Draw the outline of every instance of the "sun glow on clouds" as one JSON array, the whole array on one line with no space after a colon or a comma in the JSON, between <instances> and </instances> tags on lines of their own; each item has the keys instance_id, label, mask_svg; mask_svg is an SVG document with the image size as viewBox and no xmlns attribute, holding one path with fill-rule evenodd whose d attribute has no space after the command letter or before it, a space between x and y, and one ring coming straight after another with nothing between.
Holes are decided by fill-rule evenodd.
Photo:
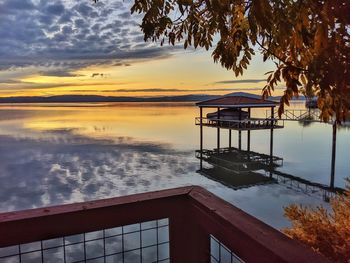
<instances>
[{"instance_id":1,"label":"sun glow on clouds","mask_svg":"<svg viewBox=\"0 0 350 263\"><path fill-rule=\"evenodd\" d=\"M145 43L137 24L141 18L137 16L130 16L130 3L114 0L105 0L96 5L83 0L69 1L0 0L0 7L2 14L0 21L3 25L0 31L0 96L43 96L73 94L117 96L149 96L199 94L222 94L243 89L260 94L264 83L257 81L265 79L264 73L272 68L272 64L262 64L260 57L255 58L245 75L237 80L245 79L253 81L229 82L235 79L233 73L225 70L220 65L214 64L209 52L201 50L184 51L180 45L173 47L150 43ZM32 26L30 30L22 30L30 20ZM12 35L3 29L12 24Z\"/></svg>"}]
</instances>

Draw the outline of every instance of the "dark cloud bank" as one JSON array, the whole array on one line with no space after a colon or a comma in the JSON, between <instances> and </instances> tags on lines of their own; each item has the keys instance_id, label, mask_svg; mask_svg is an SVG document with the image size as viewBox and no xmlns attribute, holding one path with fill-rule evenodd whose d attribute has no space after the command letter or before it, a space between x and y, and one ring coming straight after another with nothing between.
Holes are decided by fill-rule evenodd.
<instances>
[{"instance_id":1,"label":"dark cloud bank","mask_svg":"<svg viewBox=\"0 0 350 263\"><path fill-rule=\"evenodd\" d=\"M137 23L139 19L138 15L130 16L130 2L126 1L110 0L101 1L96 4L88 0L65 1L61 0L0 0L0 70L32 66L48 67L47 71L40 73L44 75L72 76L71 71L77 69L91 65L107 64L127 66L132 60L164 58L177 48L165 47L160 47L149 43L145 43Z\"/></svg>"}]
</instances>

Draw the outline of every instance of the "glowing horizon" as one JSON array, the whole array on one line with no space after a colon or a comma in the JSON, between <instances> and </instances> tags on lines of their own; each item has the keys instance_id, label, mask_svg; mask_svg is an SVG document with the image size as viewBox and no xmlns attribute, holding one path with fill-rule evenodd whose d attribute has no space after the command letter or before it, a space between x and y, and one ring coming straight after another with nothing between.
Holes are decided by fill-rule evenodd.
<instances>
[{"instance_id":1,"label":"glowing horizon","mask_svg":"<svg viewBox=\"0 0 350 263\"><path fill-rule=\"evenodd\" d=\"M250 68L246 71L244 75L236 79L233 73L224 69L219 65L215 64L210 57L210 53L201 51L189 52L185 52L160 60L151 60L139 62L126 66L119 66L108 65L88 67L74 71L69 72L70 76L47 76L36 73L22 74L17 78L12 78L10 83L3 83L0 89L0 97L23 96L43 96L66 95L90 95L148 97L151 96L171 96L191 94L215 94L219 95L239 91L243 91L257 94L261 94L262 89L265 84L265 70L257 70L261 63L258 62L259 57L254 59ZM275 95L281 95L277 90Z\"/></svg>"},{"instance_id":2,"label":"glowing horizon","mask_svg":"<svg viewBox=\"0 0 350 263\"><path fill-rule=\"evenodd\" d=\"M198 50L183 50L181 43L174 47L166 45L162 47L157 43L145 43L137 23L140 17L130 15L130 3L119 2L115 0L106 0L95 5L78 0L76 4L69 1L54 1L40 2L33 0L24 0L20 3L4 0L0 5L2 12L3 26L11 26L13 34L0 31L0 97L24 96L90 95L147 97L154 96L170 96L190 94L214 94L218 95L238 91L242 91L260 94L264 86L265 72L272 70L274 65L270 63L263 63L260 55L254 57L244 75L236 78L233 73L214 63L210 51ZM31 30L23 30L30 21L32 26ZM282 90L277 90L274 95L280 95Z\"/></svg>"}]
</instances>

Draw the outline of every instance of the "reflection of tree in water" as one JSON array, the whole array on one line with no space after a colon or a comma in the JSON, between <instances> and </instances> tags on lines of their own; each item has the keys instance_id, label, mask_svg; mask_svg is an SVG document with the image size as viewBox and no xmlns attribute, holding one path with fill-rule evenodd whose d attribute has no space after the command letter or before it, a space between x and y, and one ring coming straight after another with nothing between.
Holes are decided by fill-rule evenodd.
<instances>
[{"instance_id":1,"label":"reflection of tree in water","mask_svg":"<svg viewBox=\"0 0 350 263\"><path fill-rule=\"evenodd\" d=\"M59 136L51 141L49 137L44 139L1 137L0 154L1 161L0 166L1 181L0 188L0 197L2 201L0 210L5 211L23 209L48 205L96 199L164 188L182 184L174 180L179 176L187 174L196 170L195 160L190 158L193 152L180 152L170 149L168 144L136 143L129 138L121 138L115 142L88 138L72 134L71 131L59 131Z\"/></svg>"},{"instance_id":2,"label":"reflection of tree in water","mask_svg":"<svg viewBox=\"0 0 350 263\"><path fill-rule=\"evenodd\" d=\"M340 125L339 125L336 127L340 130L350 130L350 121L346 122L345 122Z\"/></svg>"},{"instance_id":3,"label":"reflection of tree in water","mask_svg":"<svg viewBox=\"0 0 350 263\"><path fill-rule=\"evenodd\" d=\"M315 122L316 121L314 116L312 115L308 115L302 118L303 119L298 120L299 125L303 127L308 127L312 125L314 121Z\"/></svg>"}]
</instances>

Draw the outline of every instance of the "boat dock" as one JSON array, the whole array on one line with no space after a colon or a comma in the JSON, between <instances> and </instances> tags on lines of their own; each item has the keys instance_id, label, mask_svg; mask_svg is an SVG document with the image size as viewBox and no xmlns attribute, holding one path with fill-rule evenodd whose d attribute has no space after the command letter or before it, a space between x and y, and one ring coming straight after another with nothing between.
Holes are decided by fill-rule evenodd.
<instances>
[{"instance_id":1,"label":"boat dock","mask_svg":"<svg viewBox=\"0 0 350 263\"><path fill-rule=\"evenodd\" d=\"M233 93L218 98L196 103L200 110L200 116L195 119L195 124L200 126L200 151L203 151L203 127L211 127L217 129L217 152L220 153L221 129L225 129L229 131L228 137L229 143L229 148L232 148L232 130L238 130L238 149L242 151L242 132L247 132L247 151L250 151L251 130L270 130L270 158L273 154L273 137L274 129L280 129L284 127L284 122L275 118L275 108L279 104L273 101L262 99L260 96L246 93ZM255 108L270 108L270 118L260 118L252 117L251 110ZM216 109L217 111L213 113L208 113L205 118L203 115L203 109Z\"/></svg>"}]
</instances>

